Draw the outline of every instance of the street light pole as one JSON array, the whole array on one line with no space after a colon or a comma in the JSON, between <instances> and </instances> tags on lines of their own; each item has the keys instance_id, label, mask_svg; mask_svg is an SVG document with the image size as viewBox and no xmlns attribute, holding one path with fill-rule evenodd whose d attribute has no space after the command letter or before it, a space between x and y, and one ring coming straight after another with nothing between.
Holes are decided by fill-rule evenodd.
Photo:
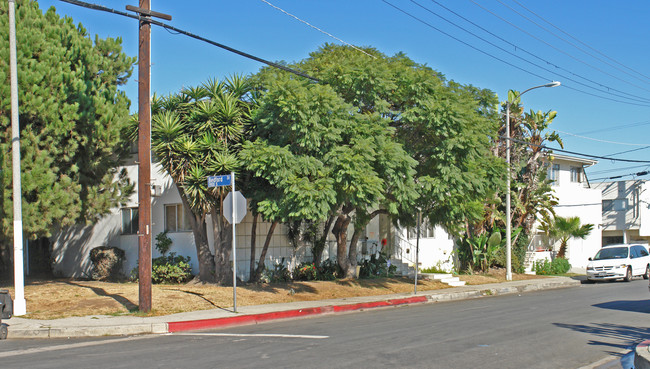
<instances>
[{"instance_id":1,"label":"street light pole","mask_svg":"<svg viewBox=\"0 0 650 369\"><path fill-rule=\"evenodd\" d=\"M510 100L508 95L506 102L506 163L507 167L506 190L506 280L512 280L512 272L511 251L512 247L511 242L511 235L512 231L511 226L511 176L510 153ZM519 96L521 96L527 92L534 89L548 87L555 87L560 86L560 82L554 80L553 82L538 86L532 87L522 92Z\"/></svg>"}]
</instances>

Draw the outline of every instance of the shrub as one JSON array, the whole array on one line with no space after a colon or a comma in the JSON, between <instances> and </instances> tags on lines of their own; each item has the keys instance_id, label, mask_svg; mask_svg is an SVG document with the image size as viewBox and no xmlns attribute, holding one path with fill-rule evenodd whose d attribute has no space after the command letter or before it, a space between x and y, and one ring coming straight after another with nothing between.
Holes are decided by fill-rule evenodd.
<instances>
[{"instance_id":1,"label":"shrub","mask_svg":"<svg viewBox=\"0 0 650 369\"><path fill-rule=\"evenodd\" d=\"M359 276L361 278L368 278L380 276L394 276L397 267L393 265L389 265L388 259L386 253L380 252L378 257L373 254L369 260L365 260L359 265L361 266Z\"/></svg>"},{"instance_id":2,"label":"shrub","mask_svg":"<svg viewBox=\"0 0 650 369\"><path fill-rule=\"evenodd\" d=\"M103 246L93 248L90 252L90 259L92 263L91 279L101 281L122 279L123 277L121 272L123 263L125 259L125 252L117 247Z\"/></svg>"},{"instance_id":3,"label":"shrub","mask_svg":"<svg viewBox=\"0 0 650 369\"><path fill-rule=\"evenodd\" d=\"M267 269L266 265L260 277L260 282L266 283L281 282L285 282L291 279L289 271L285 264L285 260L283 257L280 263L276 262L274 266L273 270Z\"/></svg>"},{"instance_id":4,"label":"shrub","mask_svg":"<svg viewBox=\"0 0 650 369\"><path fill-rule=\"evenodd\" d=\"M185 257L172 252L168 255L166 255L172 245L172 241L167 235L167 231L159 233L155 238L156 242L155 248L163 255L152 259L152 264L151 279L153 284L179 284L188 282L193 276L191 272L190 257ZM131 275L132 280L138 280L139 269L137 267L132 270Z\"/></svg>"},{"instance_id":5,"label":"shrub","mask_svg":"<svg viewBox=\"0 0 650 369\"><path fill-rule=\"evenodd\" d=\"M293 274L295 280L304 281L312 280L316 280L318 276L318 271L314 263L302 263L297 266Z\"/></svg>"},{"instance_id":6,"label":"shrub","mask_svg":"<svg viewBox=\"0 0 650 369\"><path fill-rule=\"evenodd\" d=\"M441 266L441 262L438 262L437 265L429 267L423 269L419 269L419 272L424 273L432 273L443 274L447 274L448 272L444 270Z\"/></svg>"},{"instance_id":7,"label":"shrub","mask_svg":"<svg viewBox=\"0 0 650 369\"><path fill-rule=\"evenodd\" d=\"M338 268L338 264L330 259L327 259L321 263L317 270L317 280L332 280L336 279Z\"/></svg>"},{"instance_id":8,"label":"shrub","mask_svg":"<svg viewBox=\"0 0 650 369\"><path fill-rule=\"evenodd\" d=\"M571 266L567 259L563 258L556 257L553 261L549 262L548 260L536 261L534 267L534 271L539 275L555 275L567 273L570 270Z\"/></svg>"},{"instance_id":9,"label":"shrub","mask_svg":"<svg viewBox=\"0 0 650 369\"><path fill-rule=\"evenodd\" d=\"M171 247L172 243L172 239L167 236L168 231L165 231L160 233L155 237L156 243L155 247L164 257Z\"/></svg>"},{"instance_id":10,"label":"shrub","mask_svg":"<svg viewBox=\"0 0 650 369\"><path fill-rule=\"evenodd\" d=\"M190 257L184 257L173 252L169 254L171 255L158 257L152 260L152 283L157 284L179 284L188 282L192 277L190 262Z\"/></svg>"}]
</instances>

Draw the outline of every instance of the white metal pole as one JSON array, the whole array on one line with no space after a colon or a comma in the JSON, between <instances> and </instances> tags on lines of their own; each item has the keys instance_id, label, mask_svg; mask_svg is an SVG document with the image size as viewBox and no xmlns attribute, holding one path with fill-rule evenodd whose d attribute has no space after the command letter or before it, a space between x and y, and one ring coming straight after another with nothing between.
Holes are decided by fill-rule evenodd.
<instances>
[{"instance_id":1,"label":"white metal pole","mask_svg":"<svg viewBox=\"0 0 650 369\"><path fill-rule=\"evenodd\" d=\"M512 280L511 251L511 198L510 187L511 181L510 148L510 124L509 120L510 112L510 102L508 97L506 103L506 163L507 167L506 190L506 280ZM519 94L519 97L531 90L544 87L556 87L562 84L556 80L550 83L538 86L532 87Z\"/></svg>"},{"instance_id":2,"label":"white metal pole","mask_svg":"<svg viewBox=\"0 0 650 369\"><path fill-rule=\"evenodd\" d=\"M15 26L15 0L9 0L9 16L10 60L11 108L12 112L11 116L12 126L12 159L13 181L13 216L14 250L14 281L15 287L14 306L13 315L20 316L26 314L26 303L24 295L24 272L22 206L20 158L19 129L18 94L17 69L16 43Z\"/></svg>"},{"instance_id":3,"label":"white metal pole","mask_svg":"<svg viewBox=\"0 0 650 369\"><path fill-rule=\"evenodd\" d=\"M510 102L507 98L506 105L506 164L507 168L506 189L505 188L506 194L506 281L512 281L511 254L511 195L510 191L511 181L510 148L510 124L509 120L510 114Z\"/></svg>"},{"instance_id":4,"label":"white metal pole","mask_svg":"<svg viewBox=\"0 0 650 369\"><path fill-rule=\"evenodd\" d=\"M233 271L233 310L236 314L237 310L236 287L236 225L235 227L237 213L236 215L235 194L235 173L231 171L232 189L232 194L231 198L232 204L232 249Z\"/></svg>"},{"instance_id":5,"label":"white metal pole","mask_svg":"<svg viewBox=\"0 0 650 369\"><path fill-rule=\"evenodd\" d=\"M417 294L417 284L418 280L419 264L419 242L420 238L421 218L421 212L422 211L418 210L417 215L417 230L416 234L417 234L416 238L415 263L414 294Z\"/></svg>"}]
</instances>

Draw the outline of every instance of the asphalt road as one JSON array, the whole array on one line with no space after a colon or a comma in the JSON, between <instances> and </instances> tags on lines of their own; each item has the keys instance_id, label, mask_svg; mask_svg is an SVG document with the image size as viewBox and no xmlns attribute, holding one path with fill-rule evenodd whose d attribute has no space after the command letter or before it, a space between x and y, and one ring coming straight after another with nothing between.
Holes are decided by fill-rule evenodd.
<instances>
[{"instance_id":1,"label":"asphalt road","mask_svg":"<svg viewBox=\"0 0 650 369\"><path fill-rule=\"evenodd\" d=\"M647 281L639 279L631 282L600 283L556 290L442 303L417 305L262 324L215 331L192 332L174 335L91 339L14 340L0 341L0 368L305 368L580 368L608 357L619 358L630 352L634 345L650 337L650 298Z\"/></svg>"}]
</instances>

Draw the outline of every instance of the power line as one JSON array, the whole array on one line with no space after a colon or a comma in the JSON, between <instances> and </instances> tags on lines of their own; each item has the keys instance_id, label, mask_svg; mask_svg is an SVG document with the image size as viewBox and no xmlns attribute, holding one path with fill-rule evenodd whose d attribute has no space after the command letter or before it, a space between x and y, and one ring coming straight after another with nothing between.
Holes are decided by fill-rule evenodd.
<instances>
[{"instance_id":1,"label":"power line","mask_svg":"<svg viewBox=\"0 0 650 369\"><path fill-rule=\"evenodd\" d=\"M318 82L321 82L316 78L311 76L303 72L295 70L279 64L255 56L200 36L191 33L164 23L150 18L151 17L146 17L145 21L151 24L159 26L167 30L174 31L187 36L210 44L247 58L263 63L275 68L283 70L308 79ZM115 10L110 8L95 4L88 3L76 0L60 0L60 1L87 8L107 12L128 17L133 19L142 20L141 16Z\"/></svg>"},{"instance_id":2,"label":"power line","mask_svg":"<svg viewBox=\"0 0 650 369\"><path fill-rule=\"evenodd\" d=\"M650 125L650 121L646 121L642 122L632 123L615 127L611 127L583 132L579 133L581 134L588 134L602 132L619 129L630 128L646 125Z\"/></svg>"},{"instance_id":3,"label":"power line","mask_svg":"<svg viewBox=\"0 0 650 369\"><path fill-rule=\"evenodd\" d=\"M553 151L554 152L561 152L584 157L598 159L615 161L637 163L643 163L650 164L650 161L644 160L623 159L601 156L594 155L577 152L560 149L551 148L545 145L535 144L521 140L516 139L512 138L508 138L504 136L498 136L499 138L523 145L536 147Z\"/></svg>"},{"instance_id":4,"label":"power line","mask_svg":"<svg viewBox=\"0 0 650 369\"><path fill-rule=\"evenodd\" d=\"M548 78L536 73L521 67L489 53L458 38L438 28L426 21L402 9L386 0L381 1L400 12L437 31L466 46L487 56L523 72L544 80L551 80L554 78ZM650 107L650 104L640 104L625 100L619 100L602 96L571 87L563 83L562 87L566 88L592 96L607 100L630 105L635 105L639 106ZM553 74L557 74L543 67L541 67L529 61L511 53L495 45L494 46L501 49L501 50L544 70ZM601 91L593 87L585 85L572 79L567 77L562 77L574 82L599 91ZM605 91L604 92L617 96L618 95Z\"/></svg>"},{"instance_id":5,"label":"power line","mask_svg":"<svg viewBox=\"0 0 650 369\"><path fill-rule=\"evenodd\" d=\"M482 9L527 35L542 43L567 56L574 60L590 67L604 74L617 79L621 81L643 90L650 92L650 90L647 89L615 76L611 74L572 55L535 36L498 15L479 4L473 0L469 0L473 3L478 6ZM536 23L515 10L504 4L499 0L495 0L532 23L552 34L555 36L556 35L547 30Z\"/></svg>"},{"instance_id":6,"label":"power line","mask_svg":"<svg viewBox=\"0 0 650 369\"><path fill-rule=\"evenodd\" d=\"M650 148L650 146L644 146L644 147L633 149L625 151L615 153L607 155L610 156L619 155L631 152L642 150Z\"/></svg>"},{"instance_id":7,"label":"power line","mask_svg":"<svg viewBox=\"0 0 650 369\"><path fill-rule=\"evenodd\" d=\"M644 176L650 174L650 172L646 170L647 171L644 171L633 173L622 175L613 176L609 177L603 177L592 179L592 181L596 181L608 179L619 179L624 177L633 176L637 177Z\"/></svg>"},{"instance_id":8,"label":"power line","mask_svg":"<svg viewBox=\"0 0 650 369\"><path fill-rule=\"evenodd\" d=\"M376 57L353 45L315 26L304 20L303 20L296 16L273 4L268 1L264 0L260 0L268 5L297 20L318 31L332 38L341 42L366 55L376 59Z\"/></svg>"},{"instance_id":9,"label":"power line","mask_svg":"<svg viewBox=\"0 0 650 369\"><path fill-rule=\"evenodd\" d=\"M594 175L595 174L599 174L610 173L620 171L637 168L647 168L648 166L644 164L645 165L639 165L631 166L615 169L609 169L597 171L591 171L590 169L590 174Z\"/></svg>"},{"instance_id":10,"label":"power line","mask_svg":"<svg viewBox=\"0 0 650 369\"><path fill-rule=\"evenodd\" d=\"M599 54L624 68L629 70L649 80L650 80L650 77L647 76L633 69L604 54L598 50L590 46L568 33L553 24L520 3L516 0L511 0L515 3L540 19L554 28L573 39L579 43ZM578 49L600 61L622 72L631 76L631 74L627 73L612 65L606 62L579 48Z\"/></svg>"},{"instance_id":11,"label":"power line","mask_svg":"<svg viewBox=\"0 0 650 369\"><path fill-rule=\"evenodd\" d=\"M609 93L610 90L638 98L638 101L648 103L650 99L628 93L602 84L557 65L511 42L504 38L499 36L487 29L472 21L434 0L431 1L444 9L476 27L511 46L516 50L520 50L546 64L569 73L574 76L606 89L608 91L599 91ZM458 25L450 21L444 17L423 6L412 0L410 1L412 2L449 23L465 31L495 47L499 47L490 42L481 38L473 33ZM535 64L534 65L550 72L554 73L551 71ZM498 48L514 56L517 56L501 48ZM625 96L615 95L616 96L626 98ZM561 76L566 79L568 77ZM582 84L587 87L592 87Z\"/></svg>"},{"instance_id":12,"label":"power line","mask_svg":"<svg viewBox=\"0 0 650 369\"><path fill-rule=\"evenodd\" d=\"M605 143L622 145L633 146L639 146L650 147L645 144L626 143L620 142L612 141L597 139L567 132L566 132L559 130L554 130L557 132L568 135L584 139Z\"/></svg>"}]
</instances>

